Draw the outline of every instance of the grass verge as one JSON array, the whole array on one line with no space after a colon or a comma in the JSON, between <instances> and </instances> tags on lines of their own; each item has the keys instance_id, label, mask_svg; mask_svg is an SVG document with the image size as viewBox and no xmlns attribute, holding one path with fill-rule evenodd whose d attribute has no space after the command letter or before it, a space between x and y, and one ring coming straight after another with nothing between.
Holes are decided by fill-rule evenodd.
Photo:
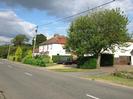
<instances>
[{"instance_id":1,"label":"grass verge","mask_svg":"<svg viewBox=\"0 0 133 99\"><path fill-rule=\"evenodd\" d=\"M65 69L61 68L63 69L49 69L51 70L59 72L87 72L91 70L89 69L84 69L72 68L63 68Z\"/></svg>"},{"instance_id":2,"label":"grass verge","mask_svg":"<svg viewBox=\"0 0 133 99\"><path fill-rule=\"evenodd\" d=\"M85 78L87 78L95 80L101 80L102 81L114 83L127 86L133 87L133 79L128 79L115 76L111 75L104 75L100 76L88 76Z\"/></svg>"},{"instance_id":3,"label":"grass verge","mask_svg":"<svg viewBox=\"0 0 133 99\"><path fill-rule=\"evenodd\" d=\"M57 64L53 63L46 63L46 67L55 66Z\"/></svg>"}]
</instances>

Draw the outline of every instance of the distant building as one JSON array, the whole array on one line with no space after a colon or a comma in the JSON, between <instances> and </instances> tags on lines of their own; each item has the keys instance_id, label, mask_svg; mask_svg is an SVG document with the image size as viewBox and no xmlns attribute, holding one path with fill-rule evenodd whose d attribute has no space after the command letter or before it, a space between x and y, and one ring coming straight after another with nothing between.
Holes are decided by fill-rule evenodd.
<instances>
[{"instance_id":1,"label":"distant building","mask_svg":"<svg viewBox=\"0 0 133 99\"><path fill-rule=\"evenodd\" d=\"M49 55L51 57L54 55L71 55L67 53L65 49L65 46L67 38L64 36L63 36L56 34L57 35L53 35L55 36L51 38L44 42L40 44L39 48L39 52L42 56L42 54Z\"/></svg>"}]
</instances>

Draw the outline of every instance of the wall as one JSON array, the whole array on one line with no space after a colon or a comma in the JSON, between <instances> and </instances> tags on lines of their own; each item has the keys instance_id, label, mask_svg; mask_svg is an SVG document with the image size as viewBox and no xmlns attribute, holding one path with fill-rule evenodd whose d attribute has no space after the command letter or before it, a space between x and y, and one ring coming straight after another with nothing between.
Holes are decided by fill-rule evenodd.
<instances>
[{"instance_id":1,"label":"wall","mask_svg":"<svg viewBox=\"0 0 133 99\"><path fill-rule=\"evenodd\" d=\"M65 45L61 44L49 44L51 45L47 45L39 46L39 53L45 52L49 52L48 55L52 57L52 55L58 55L56 54L63 55L69 55L71 54L67 54L65 50L64 48L63 50L63 46Z\"/></svg>"},{"instance_id":2,"label":"wall","mask_svg":"<svg viewBox=\"0 0 133 99\"><path fill-rule=\"evenodd\" d=\"M114 49L116 50L113 52L110 50L104 52L107 53L114 54L114 59L115 57L114 63L117 64L121 65L124 64L122 65L127 64L130 62L128 61L129 59L132 66L133 64L133 54L131 54L131 53L133 49L133 43L132 42L128 42L126 43L127 45L123 47L122 45L121 47L119 46L120 47L116 46L115 47ZM131 59L128 58L131 57ZM124 58L123 59L123 57L124 57ZM127 61L127 62L126 63L126 61ZM121 64L121 62L122 62L122 63Z\"/></svg>"}]
</instances>

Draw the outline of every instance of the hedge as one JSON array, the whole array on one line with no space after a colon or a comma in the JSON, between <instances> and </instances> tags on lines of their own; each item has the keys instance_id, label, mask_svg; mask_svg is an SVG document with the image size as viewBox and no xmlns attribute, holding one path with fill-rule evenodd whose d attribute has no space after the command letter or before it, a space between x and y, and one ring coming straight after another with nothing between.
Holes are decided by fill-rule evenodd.
<instances>
[{"instance_id":1,"label":"hedge","mask_svg":"<svg viewBox=\"0 0 133 99\"><path fill-rule=\"evenodd\" d=\"M114 62L114 55L112 54L101 54L101 61L100 65L103 66L113 66Z\"/></svg>"},{"instance_id":2,"label":"hedge","mask_svg":"<svg viewBox=\"0 0 133 99\"><path fill-rule=\"evenodd\" d=\"M77 59L77 64L78 68L89 69L95 69L96 68L96 64L97 60L95 57L89 57L91 56L87 57L81 57Z\"/></svg>"},{"instance_id":3,"label":"hedge","mask_svg":"<svg viewBox=\"0 0 133 99\"><path fill-rule=\"evenodd\" d=\"M50 63L51 61L50 56L46 55L41 55L43 56L36 56L35 59L38 59L42 60L46 63Z\"/></svg>"},{"instance_id":4,"label":"hedge","mask_svg":"<svg viewBox=\"0 0 133 99\"><path fill-rule=\"evenodd\" d=\"M41 59L38 59L25 57L23 60L23 63L37 66L44 67L46 66L45 61Z\"/></svg>"},{"instance_id":5,"label":"hedge","mask_svg":"<svg viewBox=\"0 0 133 99\"><path fill-rule=\"evenodd\" d=\"M72 61L72 56L67 56L63 55L65 56L61 55L54 55L53 54L52 59L54 63L58 63L63 62Z\"/></svg>"}]
</instances>

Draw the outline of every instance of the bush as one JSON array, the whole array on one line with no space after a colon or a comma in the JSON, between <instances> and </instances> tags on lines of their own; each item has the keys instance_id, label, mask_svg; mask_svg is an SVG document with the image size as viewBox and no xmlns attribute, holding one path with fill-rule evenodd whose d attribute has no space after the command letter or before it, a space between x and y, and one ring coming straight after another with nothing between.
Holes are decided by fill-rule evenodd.
<instances>
[{"instance_id":1,"label":"bush","mask_svg":"<svg viewBox=\"0 0 133 99\"><path fill-rule=\"evenodd\" d=\"M8 60L15 61L15 56L14 55L11 55L7 58L10 59Z\"/></svg>"},{"instance_id":2,"label":"bush","mask_svg":"<svg viewBox=\"0 0 133 99\"><path fill-rule=\"evenodd\" d=\"M42 67L45 67L46 65L44 61L44 60L32 58L25 57L23 61L23 63L27 64L34 65Z\"/></svg>"},{"instance_id":3,"label":"bush","mask_svg":"<svg viewBox=\"0 0 133 99\"><path fill-rule=\"evenodd\" d=\"M112 54L101 54L101 60L100 65L103 66L113 66L114 62L114 55Z\"/></svg>"},{"instance_id":4,"label":"bush","mask_svg":"<svg viewBox=\"0 0 133 99\"><path fill-rule=\"evenodd\" d=\"M112 74L115 76L123 78L132 79L133 79L133 71L116 71Z\"/></svg>"},{"instance_id":5,"label":"bush","mask_svg":"<svg viewBox=\"0 0 133 99\"><path fill-rule=\"evenodd\" d=\"M87 69L95 69L96 67L96 58L94 57L81 57L77 59L77 62L78 68Z\"/></svg>"},{"instance_id":6,"label":"bush","mask_svg":"<svg viewBox=\"0 0 133 99\"><path fill-rule=\"evenodd\" d=\"M56 63L64 63L70 61L72 61L72 59L73 61L72 56L68 56L58 55L53 55L52 58L53 62Z\"/></svg>"},{"instance_id":7,"label":"bush","mask_svg":"<svg viewBox=\"0 0 133 99\"><path fill-rule=\"evenodd\" d=\"M1 45L0 48L0 58L7 58L8 54L8 52L9 46L5 45Z\"/></svg>"},{"instance_id":8,"label":"bush","mask_svg":"<svg viewBox=\"0 0 133 99\"><path fill-rule=\"evenodd\" d=\"M29 50L27 55L26 56L23 60L23 63L33 65L44 67L46 66L45 61L43 58L38 56L34 58L32 58L32 52L33 51Z\"/></svg>"},{"instance_id":9,"label":"bush","mask_svg":"<svg viewBox=\"0 0 133 99\"><path fill-rule=\"evenodd\" d=\"M22 51L21 47L18 47L15 53L15 61L21 61L22 57Z\"/></svg>"},{"instance_id":10,"label":"bush","mask_svg":"<svg viewBox=\"0 0 133 99\"><path fill-rule=\"evenodd\" d=\"M51 60L50 56L46 55L42 55L44 56L35 56L35 60L36 59L44 60L45 63L50 63L51 61Z\"/></svg>"}]
</instances>

